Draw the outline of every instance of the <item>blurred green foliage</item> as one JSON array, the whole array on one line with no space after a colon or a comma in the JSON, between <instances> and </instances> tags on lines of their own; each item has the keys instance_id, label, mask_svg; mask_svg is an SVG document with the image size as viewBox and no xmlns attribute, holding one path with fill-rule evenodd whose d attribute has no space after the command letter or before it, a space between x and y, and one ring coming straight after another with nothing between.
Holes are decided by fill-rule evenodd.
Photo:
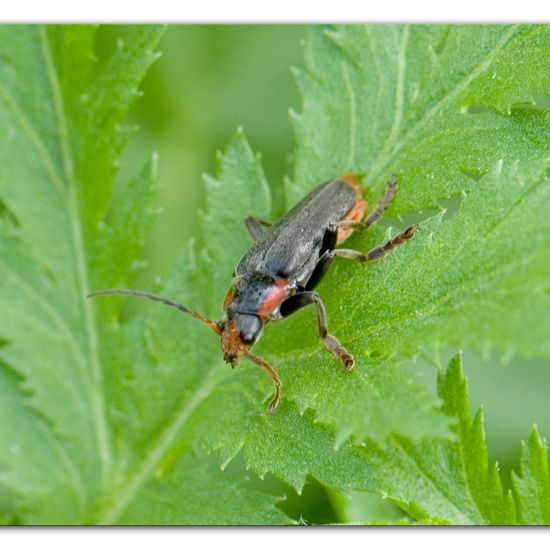
<instances>
[{"instance_id":1,"label":"blurred green foliage","mask_svg":"<svg viewBox=\"0 0 550 550\"><path fill-rule=\"evenodd\" d=\"M305 26L294 25L169 25L160 46L163 55L151 68L140 87L144 95L133 104L128 123L139 127L125 151L119 179L124 182L153 150L159 152L159 168L158 177L161 187L159 202L163 212L157 221L149 241L147 252L151 267L145 276L165 275L176 255L190 237L196 237L200 210L204 205L202 173L214 174L216 152L224 149L239 127L243 127L249 140L262 155L262 164L272 188L276 213L281 214L284 208L280 191L283 178L290 173L291 157L294 141L288 110L299 106L299 95L289 67L301 64L301 41L305 36ZM117 28L101 26L98 40L106 45L116 37Z\"/></svg>"}]
</instances>

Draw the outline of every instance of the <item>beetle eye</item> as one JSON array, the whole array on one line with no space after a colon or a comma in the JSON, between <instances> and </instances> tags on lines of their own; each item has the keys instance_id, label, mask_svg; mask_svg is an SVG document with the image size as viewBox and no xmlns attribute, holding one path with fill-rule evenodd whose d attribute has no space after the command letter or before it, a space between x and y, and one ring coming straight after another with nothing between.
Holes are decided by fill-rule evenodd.
<instances>
[{"instance_id":1,"label":"beetle eye","mask_svg":"<svg viewBox=\"0 0 550 550\"><path fill-rule=\"evenodd\" d=\"M255 334L251 332L247 333L241 333L240 336L241 341L246 344L249 345L253 344L255 340Z\"/></svg>"},{"instance_id":2,"label":"beetle eye","mask_svg":"<svg viewBox=\"0 0 550 550\"><path fill-rule=\"evenodd\" d=\"M245 345L252 345L257 340L261 333L262 329L262 324L259 318L255 315L235 314L234 321L238 336Z\"/></svg>"}]
</instances>

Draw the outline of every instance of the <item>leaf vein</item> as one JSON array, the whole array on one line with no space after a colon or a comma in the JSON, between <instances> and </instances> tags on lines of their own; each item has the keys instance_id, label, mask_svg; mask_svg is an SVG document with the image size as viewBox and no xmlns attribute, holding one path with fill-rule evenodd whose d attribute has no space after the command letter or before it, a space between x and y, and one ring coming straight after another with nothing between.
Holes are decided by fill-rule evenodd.
<instances>
[{"instance_id":1,"label":"leaf vein","mask_svg":"<svg viewBox=\"0 0 550 550\"><path fill-rule=\"evenodd\" d=\"M108 484L112 462L109 438L109 431L102 389L102 370L99 357L99 349L92 306L85 297L89 289L87 277L87 263L79 214L79 206L67 125L64 111L62 93L56 69L51 54L46 30L43 25L40 29L40 40L45 64L47 69L51 91L58 122L60 147L62 152L65 175L67 182L67 208L71 225L71 233L75 256L77 272L77 277L80 293L80 304L83 312L88 343L91 360L90 364L93 384L90 389L93 414L101 466L101 471L104 487Z\"/></svg>"},{"instance_id":2,"label":"leaf vein","mask_svg":"<svg viewBox=\"0 0 550 550\"><path fill-rule=\"evenodd\" d=\"M349 146L350 150L346 169L349 171L353 171L355 164L356 141L357 127L356 100L351 83L348 67L346 63L342 63L342 70L345 86L349 101L350 130L349 133Z\"/></svg>"},{"instance_id":3,"label":"leaf vein","mask_svg":"<svg viewBox=\"0 0 550 550\"><path fill-rule=\"evenodd\" d=\"M516 26L512 26L509 30L499 41L491 51L486 55L482 61L461 80L457 84L449 93L445 95L411 127L405 133L401 140L397 141L389 153L386 155L383 149L379 155L376 163L367 178L367 183L372 183L388 165L401 149L427 124L452 100L465 90L470 83L489 67L494 58L501 49L505 47L516 31Z\"/></svg>"},{"instance_id":4,"label":"leaf vein","mask_svg":"<svg viewBox=\"0 0 550 550\"><path fill-rule=\"evenodd\" d=\"M52 184L61 197L63 195L63 185L62 180L55 167L53 160L42 139L33 129L27 117L22 109L2 83L0 81L0 93L3 97L6 103L10 108L21 128L35 149L43 165L50 177Z\"/></svg>"},{"instance_id":5,"label":"leaf vein","mask_svg":"<svg viewBox=\"0 0 550 550\"><path fill-rule=\"evenodd\" d=\"M116 493L116 498L103 508L98 517L98 523L104 525L116 523L130 502L149 478L192 414L197 408L211 393L225 374L222 370L214 367L202 381L190 399L186 401L182 398L181 404L172 420L164 429L154 446L152 446L138 469Z\"/></svg>"}]
</instances>

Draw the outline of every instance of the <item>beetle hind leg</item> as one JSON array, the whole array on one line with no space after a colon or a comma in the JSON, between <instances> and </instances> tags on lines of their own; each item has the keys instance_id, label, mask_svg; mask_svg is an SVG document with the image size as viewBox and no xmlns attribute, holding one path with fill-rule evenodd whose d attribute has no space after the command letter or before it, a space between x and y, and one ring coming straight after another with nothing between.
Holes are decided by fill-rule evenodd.
<instances>
[{"instance_id":1,"label":"beetle hind leg","mask_svg":"<svg viewBox=\"0 0 550 550\"><path fill-rule=\"evenodd\" d=\"M332 256L339 256L348 259L364 262L370 262L377 261L383 258L391 251L413 238L418 227L415 223L400 233L395 237L391 239L384 244L376 247L366 253L354 250L346 249L335 249L328 253Z\"/></svg>"},{"instance_id":2,"label":"beetle hind leg","mask_svg":"<svg viewBox=\"0 0 550 550\"><path fill-rule=\"evenodd\" d=\"M382 198L377 205L373 211L369 213L369 214L363 223L364 228L367 229L377 221L380 219L394 197L397 190L397 181L396 176L392 176L387 183L386 190Z\"/></svg>"},{"instance_id":3,"label":"beetle hind leg","mask_svg":"<svg viewBox=\"0 0 550 550\"><path fill-rule=\"evenodd\" d=\"M392 176L388 181L384 195L373 210L368 214L364 221L343 220L335 224L340 229L360 230L361 231L369 228L380 219L394 197L398 186L396 177Z\"/></svg>"},{"instance_id":4,"label":"beetle hind leg","mask_svg":"<svg viewBox=\"0 0 550 550\"><path fill-rule=\"evenodd\" d=\"M317 311L318 324L319 334L322 340L324 347L341 362L346 370L351 371L355 364L354 358L341 344L337 338L329 333L326 312L323 304L320 298L316 292L306 291L294 295L286 300L281 305L280 310L282 317L287 317L298 310L311 304L315 304Z\"/></svg>"}]
</instances>

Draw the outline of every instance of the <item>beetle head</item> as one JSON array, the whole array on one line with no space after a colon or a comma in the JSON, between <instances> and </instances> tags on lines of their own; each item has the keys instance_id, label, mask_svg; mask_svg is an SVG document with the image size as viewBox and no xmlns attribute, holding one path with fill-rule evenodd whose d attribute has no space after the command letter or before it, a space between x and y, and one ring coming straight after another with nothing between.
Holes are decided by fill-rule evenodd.
<instances>
[{"instance_id":1,"label":"beetle head","mask_svg":"<svg viewBox=\"0 0 550 550\"><path fill-rule=\"evenodd\" d=\"M262 313L265 302L272 294L275 287L274 278L260 274L254 273L235 277L224 301L224 318L220 323L221 333L221 347L226 361L234 366L238 363L239 357L252 347L261 335L266 318Z\"/></svg>"},{"instance_id":2,"label":"beetle head","mask_svg":"<svg viewBox=\"0 0 550 550\"><path fill-rule=\"evenodd\" d=\"M259 338L263 328L263 324L259 317L249 314L233 313L220 323L221 333L221 348L225 361L235 367L239 362L239 357L249 350Z\"/></svg>"}]
</instances>

